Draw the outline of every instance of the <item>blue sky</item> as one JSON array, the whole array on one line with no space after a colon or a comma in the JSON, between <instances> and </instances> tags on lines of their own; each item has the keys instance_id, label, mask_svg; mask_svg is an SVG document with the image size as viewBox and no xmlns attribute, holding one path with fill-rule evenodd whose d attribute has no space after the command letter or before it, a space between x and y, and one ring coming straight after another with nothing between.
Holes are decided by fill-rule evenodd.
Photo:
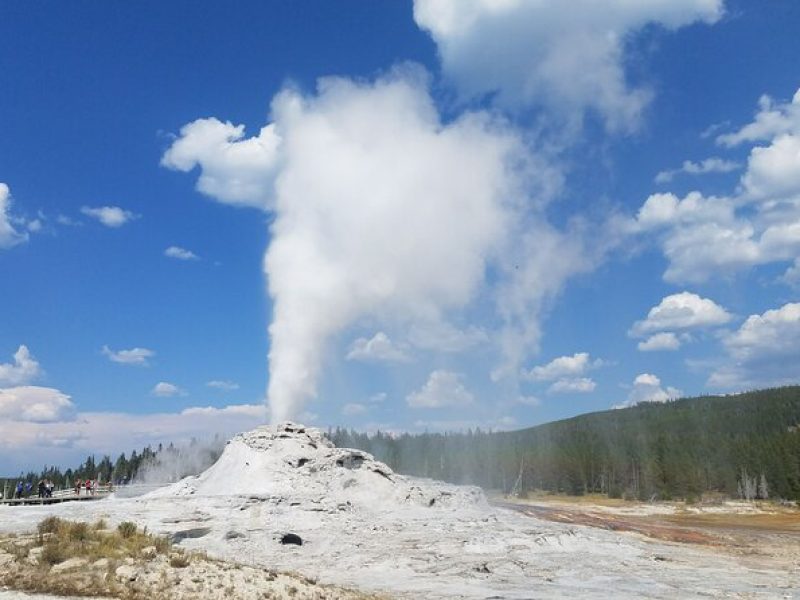
<instances>
[{"instance_id":1,"label":"blue sky","mask_svg":"<svg viewBox=\"0 0 800 600\"><path fill-rule=\"evenodd\" d=\"M251 427L270 418L395 431L521 427L613 406L795 382L800 365L795 339L800 332L800 189L800 7L793 1L680 0L664 5L580 2L567 10L561 2L347 2L141 3L100 8L89 3L14 3L0 8L0 464L0 472L73 461L89 452L113 452Z\"/></svg>"}]
</instances>

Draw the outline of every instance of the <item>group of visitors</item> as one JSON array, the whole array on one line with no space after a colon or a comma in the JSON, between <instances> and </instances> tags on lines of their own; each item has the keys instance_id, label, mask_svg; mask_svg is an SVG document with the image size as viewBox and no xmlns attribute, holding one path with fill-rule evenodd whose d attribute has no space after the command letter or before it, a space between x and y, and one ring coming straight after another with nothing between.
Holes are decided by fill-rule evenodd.
<instances>
[{"instance_id":1,"label":"group of visitors","mask_svg":"<svg viewBox=\"0 0 800 600\"><path fill-rule=\"evenodd\" d=\"M23 497L23 495L30 495L32 488L32 483L29 481L25 482L21 481L18 481L15 488L14 494L14 498L18 499Z\"/></svg>"},{"instance_id":2,"label":"group of visitors","mask_svg":"<svg viewBox=\"0 0 800 600\"><path fill-rule=\"evenodd\" d=\"M38 481L38 498L52 498L53 492L55 485L51 480L47 479L43 479Z\"/></svg>"},{"instance_id":3,"label":"group of visitors","mask_svg":"<svg viewBox=\"0 0 800 600\"><path fill-rule=\"evenodd\" d=\"M80 479L76 478L74 482L74 489L75 495L80 495L82 487L85 491L85 495L94 495L98 490L99 485L99 481L96 480L86 479L85 482Z\"/></svg>"},{"instance_id":4,"label":"group of visitors","mask_svg":"<svg viewBox=\"0 0 800 600\"><path fill-rule=\"evenodd\" d=\"M40 479L35 489L32 481L18 480L14 488L13 499L19 499L34 497L34 489L38 494L37 498L44 499L52 498L55 489L55 485L51 479ZM74 482L74 491L75 495L80 495L83 489L85 495L94 495L100 491L100 482L96 480L76 478Z\"/></svg>"},{"instance_id":5,"label":"group of visitors","mask_svg":"<svg viewBox=\"0 0 800 600\"><path fill-rule=\"evenodd\" d=\"M11 488L0 485L0 501L4 498L20 500L31 498L47 499L52 498L57 485L51 480L43 477L38 483L33 483L36 479L18 479ZM114 488L110 481L102 486L99 479L84 479L76 476L73 488L76 496L94 496L108 492L112 492ZM66 480L63 487L68 489L70 481ZM127 477L122 481L127 483ZM63 494L69 494L65 490Z\"/></svg>"},{"instance_id":6,"label":"group of visitors","mask_svg":"<svg viewBox=\"0 0 800 600\"><path fill-rule=\"evenodd\" d=\"M38 498L51 498L56 485L50 479L40 479L37 486ZM14 491L14 498L18 499L31 496L33 491L33 485L31 481L17 481Z\"/></svg>"}]
</instances>

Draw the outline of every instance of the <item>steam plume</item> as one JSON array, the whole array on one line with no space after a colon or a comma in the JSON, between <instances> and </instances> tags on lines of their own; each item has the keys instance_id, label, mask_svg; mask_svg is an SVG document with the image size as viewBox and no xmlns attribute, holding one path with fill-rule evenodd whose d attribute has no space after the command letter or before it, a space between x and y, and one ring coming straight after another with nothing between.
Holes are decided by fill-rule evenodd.
<instances>
[{"instance_id":1,"label":"steam plume","mask_svg":"<svg viewBox=\"0 0 800 600\"><path fill-rule=\"evenodd\" d=\"M272 102L272 122L255 138L243 139L243 128L209 118L188 124L161 161L167 167L187 171L199 164L202 170L197 189L226 203L262 206L276 214L264 263L274 309L271 330L268 397L274 422L296 416L315 395L327 342L335 335L366 319L402 327L441 322L444 314L467 307L477 296L489 297L494 310L486 319L493 329L503 329L501 346L513 368L525 348L538 343L538 317L544 298L558 290L565 278L581 267L579 247L566 243L560 258L552 252L566 237L545 223L542 213L545 200L559 184L559 175L543 163L505 122L485 112L466 112L451 122L443 122L428 92L426 74L420 69L407 66L369 84L337 78L322 79L314 96L286 88ZM498 285L486 286L488 272Z\"/></svg>"}]
</instances>

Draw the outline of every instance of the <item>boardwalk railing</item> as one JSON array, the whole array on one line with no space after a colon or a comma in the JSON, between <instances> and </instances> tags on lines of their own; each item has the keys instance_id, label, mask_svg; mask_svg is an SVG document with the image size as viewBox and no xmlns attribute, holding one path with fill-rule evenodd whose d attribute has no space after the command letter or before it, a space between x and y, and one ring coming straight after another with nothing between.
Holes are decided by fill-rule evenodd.
<instances>
[{"instance_id":1,"label":"boardwalk railing","mask_svg":"<svg viewBox=\"0 0 800 600\"><path fill-rule=\"evenodd\" d=\"M0 498L0 505L37 505L58 503L70 501L78 501L97 500L106 498L113 493L120 497L127 498L140 496L166 484L131 484L116 486L109 484L98 485L98 486L89 493L82 487L77 495L74 489L55 490L50 497L41 498L32 494L26 497L18 498Z\"/></svg>"}]
</instances>

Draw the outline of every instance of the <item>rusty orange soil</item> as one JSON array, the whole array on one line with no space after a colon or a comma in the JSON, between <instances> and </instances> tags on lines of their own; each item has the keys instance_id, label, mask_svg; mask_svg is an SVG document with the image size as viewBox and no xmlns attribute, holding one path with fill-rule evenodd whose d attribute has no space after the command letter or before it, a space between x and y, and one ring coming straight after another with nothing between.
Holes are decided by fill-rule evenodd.
<instances>
[{"instance_id":1,"label":"rusty orange soil","mask_svg":"<svg viewBox=\"0 0 800 600\"><path fill-rule=\"evenodd\" d=\"M605 498L601 496L578 497L540 495L527 500L499 497L493 497L493 503L534 517L553 521L641 535L659 541L689 544L736 555L763 565L784 564L787 568L800 569L800 509L771 503L747 505L744 511L741 505L727 505L722 502L707 506L692 506L675 503L650 504Z\"/></svg>"},{"instance_id":2,"label":"rusty orange soil","mask_svg":"<svg viewBox=\"0 0 800 600\"><path fill-rule=\"evenodd\" d=\"M522 504L511 502L502 502L496 501L496 505L515 510L535 517L557 522L589 526L615 531L633 532L655 539L672 542L712 545L722 545L724 541L709 533L675 524L665 524L654 521L653 516L641 517L624 517L610 513L592 512L586 505L578 506L574 509L533 504Z\"/></svg>"}]
</instances>

